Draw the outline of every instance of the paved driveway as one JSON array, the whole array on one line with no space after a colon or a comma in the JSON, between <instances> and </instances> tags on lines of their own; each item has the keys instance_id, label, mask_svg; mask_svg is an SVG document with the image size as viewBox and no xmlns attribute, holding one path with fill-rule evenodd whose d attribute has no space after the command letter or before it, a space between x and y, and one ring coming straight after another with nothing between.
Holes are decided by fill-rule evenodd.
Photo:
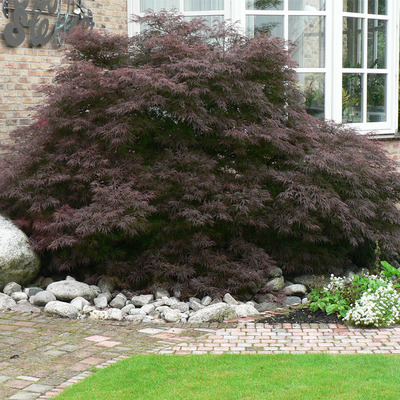
<instances>
[{"instance_id":1,"label":"paved driveway","mask_svg":"<svg viewBox=\"0 0 400 400\"><path fill-rule=\"evenodd\" d=\"M279 324L275 325L257 324L246 319L228 324L178 324L148 325L123 322L76 320L63 319L41 315L4 312L0 314L0 399L45 399L53 397L59 393L66 387L90 375L93 366L103 367L134 354L156 353L160 354L251 353L267 354L280 353L328 353L332 354L385 353L400 354L400 327L385 329L360 329L333 324L327 325L319 324Z\"/></svg>"}]
</instances>

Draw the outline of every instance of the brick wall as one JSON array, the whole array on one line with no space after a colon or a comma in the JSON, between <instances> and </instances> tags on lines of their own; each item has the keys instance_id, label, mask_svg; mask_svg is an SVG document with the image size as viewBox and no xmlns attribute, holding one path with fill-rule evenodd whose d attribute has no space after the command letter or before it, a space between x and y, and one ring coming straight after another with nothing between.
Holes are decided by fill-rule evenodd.
<instances>
[{"instance_id":1,"label":"brick wall","mask_svg":"<svg viewBox=\"0 0 400 400\"><path fill-rule=\"evenodd\" d=\"M382 146L387 152L389 156L389 157L398 162L400 162L400 138L394 138L396 139L381 140L380 142Z\"/></svg>"},{"instance_id":2,"label":"brick wall","mask_svg":"<svg viewBox=\"0 0 400 400\"><path fill-rule=\"evenodd\" d=\"M3 33L6 25L13 20L5 18L1 11L3 7L3 0L0 0L0 140L4 140L15 127L30 124L34 106L41 103L42 97L36 90L41 84L52 83L53 75L49 68L62 62L62 53L57 46L50 42L42 47L29 47L29 36L28 29L26 29L26 41L18 47L9 47L5 41ZM86 6L92 11L96 29L105 30L116 33L127 33L127 11L126 0L108 0L94 1L86 0ZM64 0L62 9L66 9L66 1ZM33 4L29 4L27 9L31 9ZM48 16L51 23L54 17ZM10 6L13 6L12 0L9 0Z\"/></svg>"}]
</instances>

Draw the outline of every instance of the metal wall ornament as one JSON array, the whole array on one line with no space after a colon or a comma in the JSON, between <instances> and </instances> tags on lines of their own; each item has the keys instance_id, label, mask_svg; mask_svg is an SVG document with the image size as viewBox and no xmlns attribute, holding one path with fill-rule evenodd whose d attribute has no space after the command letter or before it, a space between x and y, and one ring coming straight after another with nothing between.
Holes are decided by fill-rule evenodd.
<instances>
[{"instance_id":1,"label":"metal wall ornament","mask_svg":"<svg viewBox=\"0 0 400 400\"><path fill-rule=\"evenodd\" d=\"M3 13L6 18L12 20L4 27L4 38L7 44L12 47L16 47L22 44L26 38L26 31L29 31L29 42L32 47L42 46L53 40L54 45L61 46L64 35L77 26L92 29L94 24L92 11L86 7L84 0L67 1L66 11L62 12L62 0L34 0L32 9L27 9L30 0L12 0L12 8L9 0L3 0ZM52 27L50 22L49 17L56 19Z\"/></svg>"}]
</instances>

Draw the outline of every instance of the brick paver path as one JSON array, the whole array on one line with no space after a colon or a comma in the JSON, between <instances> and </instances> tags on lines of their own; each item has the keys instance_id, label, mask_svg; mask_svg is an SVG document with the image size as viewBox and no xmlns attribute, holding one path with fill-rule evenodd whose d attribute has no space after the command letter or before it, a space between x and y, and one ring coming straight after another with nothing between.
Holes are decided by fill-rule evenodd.
<instances>
[{"instance_id":1,"label":"brick paver path","mask_svg":"<svg viewBox=\"0 0 400 400\"><path fill-rule=\"evenodd\" d=\"M121 322L59 319L42 315L0 312L0 399L45 399L53 397L59 393L66 387L90 375L93 366L105 367L119 359L135 354L156 353L160 354L249 353L270 354L275 353L325 353L334 354L385 353L400 354L400 326L386 329L361 329L332 324L280 324L272 325L249 322L245 320L227 324L204 324L200 325L182 324L145 325Z\"/></svg>"}]
</instances>

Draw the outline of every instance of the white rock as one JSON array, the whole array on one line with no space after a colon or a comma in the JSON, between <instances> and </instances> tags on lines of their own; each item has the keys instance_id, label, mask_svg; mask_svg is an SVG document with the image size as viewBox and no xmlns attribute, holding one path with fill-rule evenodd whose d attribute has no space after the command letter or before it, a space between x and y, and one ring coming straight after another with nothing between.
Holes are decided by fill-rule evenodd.
<instances>
[{"instance_id":1,"label":"white rock","mask_svg":"<svg viewBox=\"0 0 400 400\"><path fill-rule=\"evenodd\" d=\"M67 281L75 281L77 280L73 277L68 275L65 279Z\"/></svg>"},{"instance_id":2,"label":"white rock","mask_svg":"<svg viewBox=\"0 0 400 400\"><path fill-rule=\"evenodd\" d=\"M94 309L94 310L90 312L89 317L90 319L97 320L107 320L109 316L108 312L107 311L103 311L97 310Z\"/></svg>"},{"instance_id":3,"label":"white rock","mask_svg":"<svg viewBox=\"0 0 400 400\"><path fill-rule=\"evenodd\" d=\"M154 291L154 295L155 299L160 299L164 297L165 297L169 298L170 296L169 292L165 289L160 287L161 288L156 288Z\"/></svg>"},{"instance_id":4,"label":"white rock","mask_svg":"<svg viewBox=\"0 0 400 400\"><path fill-rule=\"evenodd\" d=\"M82 311L85 305L90 305L90 304L87 300L82 297L78 297L74 299L69 303L76 307L79 311Z\"/></svg>"},{"instance_id":5,"label":"white rock","mask_svg":"<svg viewBox=\"0 0 400 400\"><path fill-rule=\"evenodd\" d=\"M90 286L82 282L67 280L52 283L47 287L47 291L49 291L55 295L58 300L65 301L70 301L77 297L82 297L88 300L93 300L96 296L95 292L90 288Z\"/></svg>"},{"instance_id":6,"label":"white rock","mask_svg":"<svg viewBox=\"0 0 400 400\"><path fill-rule=\"evenodd\" d=\"M24 285L32 281L38 275L40 268L40 264L39 259L32 249L29 243L28 237L8 219L0 215L0 291L9 282L15 282Z\"/></svg>"},{"instance_id":7,"label":"white rock","mask_svg":"<svg viewBox=\"0 0 400 400\"><path fill-rule=\"evenodd\" d=\"M145 312L138 308L134 308L129 311L129 315L140 315L138 314L145 316L146 314Z\"/></svg>"},{"instance_id":8,"label":"white rock","mask_svg":"<svg viewBox=\"0 0 400 400\"><path fill-rule=\"evenodd\" d=\"M127 305L121 309L122 314L124 315L129 314L129 312L133 309L135 309L135 306L133 304L129 304Z\"/></svg>"},{"instance_id":9,"label":"white rock","mask_svg":"<svg viewBox=\"0 0 400 400\"><path fill-rule=\"evenodd\" d=\"M5 286L3 291L5 295L11 296L12 293L17 292L21 292L22 290L22 286L15 282L10 282Z\"/></svg>"},{"instance_id":10,"label":"white rock","mask_svg":"<svg viewBox=\"0 0 400 400\"><path fill-rule=\"evenodd\" d=\"M59 301L52 301L48 303L47 303L44 310L46 314L56 315L73 319L78 317L78 309L72 305L68 303Z\"/></svg>"},{"instance_id":11,"label":"white rock","mask_svg":"<svg viewBox=\"0 0 400 400\"><path fill-rule=\"evenodd\" d=\"M233 305L233 307L238 317L246 317L246 316L259 314L259 313L256 308L252 305L246 304L242 304L240 305Z\"/></svg>"},{"instance_id":12,"label":"white rock","mask_svg":"<svg viewBox=\"0 0 400 400\"><path fill-rule=\"evenodd\" d=\"M37 293L36 295L32 296L30 300L31 300L32 304L39 306L44 306L48 303L52 301L56 301L56 297L50 292L46 290L47 291L42 291Z\"/></svg>"},{"instance_id":13,"label":"white rock","mask_svg":"<svg viewBox=\"0 0 400 400\"><path fill-rule=\"evenodd\" d=\"M107 298L108 297L103 294L98 295L93 301L96 308L101 309L103 309L107 307L108 303Z\"/></svg>"},{"instance_id":14,"label":"white rock","mask_svg":"<svg viewBox=\"0 0 400 400\"><path fill-rule=\"evenodd\" d=\"M163 297L162 299L165 305L169 306L170 308L172 305L179 304L180 302L177 298L173 297L167 298L169 297Z\"/></svg>"},{"instance_id":15,"label":"white rock","mask_svg":"<svg viewBox=\"0 0 400 400\"><path fill-rule=\"evenodd\" d=\"M276 278L275 278L266 283L265 288L268 291L278 291L283 289L285 285L284 282L284 278L282 277L278 277Z\"/></svg>"},{"instance_id":16,"label":"white rock","mask_svg":"<svg viewBox=\"0 0 400 400\"><path fill-rule=\"evenodd\" d=\"M155 310L155 306L152 304L148 304L146 305L145 305L141 307L141 311L142 311L146 314L150 314L151 312Z\"/></svg>"},{"instance_id":17,"label":"white rock","mask_svg":"<svg viewBox=\"0 0 400 400\"><path fill-rule=\"evenodd\" d=\"M131 300L133 305L140 307L144 305L149 304L154 298L155 297L151 294L149 295L145 295L133 296Z\"/></svg>"},{"instance_id":18,"label":"white rock","mask_svg":"<svg viewBox=\"0 0 400 400\"><path fill-rule=\"evenodd\" d=\"M11 308L12 311L15 311L25 313L40 313L41 311L41 309L32 305L29 301L25 300L21 300L16 305Z\"/></svg>"},{"instance_id":19,"label":"white rock","mask_svg":"<svg viewBox=\"0 0 400 400\"><path fill-rule=\"evenodd\" d=\"M125 318L125 320L132 322L142 322L145 316L144 314L135 314L131 315L127 315Z\"/></svg>"},{"instance_id":20,"label":"white rock","mask_svg":"<svg viewBox=\"0 0 400 400\"><path fill-rule=\"evenodd\" d=\"M201 304L205 306L207 306L211 304L212 300L213 299L209 296L206 296L201 300Z\"/></svg>"},{"instance_id":21,"label":"white rock","mask_svg":"<svg viewBox=\"0 0 400 400\"><path fill-rule=\"evenodd\" d=\"M110 302L110 306L114 308L122 309L126 304L127 299L126 296L121 293L120 293Z\"/></svg>"},{"instance_id":22,"label":"white rock","mask_svg":"<svg viewBox=\"0 0 400 400\"><path fill-rule=\"evenodd\" d=\"M180 302L176 304L173 304L170 308L178 310L182 313L188 312L189 310L189 304L184 302Z\"/></svg>"},{"instance_id":23,"label":"white rock","mask_svg":"<svg viewBox=\"0 0 400 400\"><path fill-rule=\"evenodd\" d=\"M3 293L0 293L0 309L2 310L6 310L10 309L15 306L16 306L16 302L9 296Z\"/></svg>"},{"instance_id":24,"label":"white rock","mask_svg":"<svg viewBox=\"0 0 400 400\"><path fill-rule=\"evenodd\" d=\"M94 285L90 285L90 287L94 292L96 296L97 297L100 293L101 295L102 291L98 286Z\"/></svg>"},{"instance_id":25,"label":"white rock","mask_svg":"<svg viewBox=\"0 0 400 400\"><path fill-rule=\"evenodd\" d=\"M288 296L298 295L303 296L307 293L307 289L305 285L299 284L291 284L293 285L286 286L283 291L284 294Z\"/></svg>"},{"instance_id":26,"label":"white rock","mask_svg":"<svg viewBox=\"0 0 400 400\"><path fill-rule=\"evenodd\" d=\"M154 318L150 316L147 315L146 314L142 320L143 323L152 323L154 320Z\"/></svg>"},{"instance_id":27,"label":"white rock","mask_svg":"<svg viewBox=\"0 0 400 400\"><path fill-rule=\"evenodd\" d=\"M26 293L22 292L14 292L11 294L11 298L15 301L17 302L22 300L26 300L28 299L28 295Z\"/></svg>"},{"instance_id":28,"label":"white rock","mask_svg":"<svg viewBox=\"0 0 400 400\"><path fill-rule=\"evenodd\" d=\"M198 311L204 308L205 306L202 305L199 299L195 298L190 298L189 301L189 305L190 309L195 310L193 311Z\"/></svg>"},{"instance_id":29,"label":"white rock","mask_svg":"<svg viewBox=\"0 0 400 400\"><path fill-rule=\"evenodd\" d=\"M96 311L94 307L89 305L85 305L87 306L84 306L82 311L84 312L82 313L88 314L92 313L90 312Z\"/></svg>"},{"instance_id":30,"label":"white rock","mask_svg":"<svg viewBox=\"0 0 400 400\"><path fill-rule=\"evenodd\" d=\"M162 315L163 318L168 322L178 322L180 319L180 312L176 310L168 309L170 310L166 310Z\"/></svg>"},{"instance_id":31,"label":"white rock","mask_svg":"<svg viewBox=\"0 0 400 400\"><path fill-rule=\"evenodd\" d=\"M226 293L223 298L223 301L228 304L231 305L237 305L239 304L237 300L236 300L228 293Z\"/></svg>"},{"instance_id":32,"label":"white rock","mask_svg":"<svg viewBox=\"0 0 400 400\"><path fill-rule=\"evenodd\" d=\"M122 309L116 308L111 308L107 311L108 313L109 319L114 320L121 321L123 318L123 314L121 310Z\"/></svg>"},{"instance_id":33,"label":"white rock","mask_svg":"<svg viewBox=\"0 0 400 400\"><path fill-rule=\"evenodd\" d=\"M300 297L294 296L288 296L284 301L284 305L287 305L292 306L302 304L302 301Z\"/></svg>"},{"instance_id":34,"label":"white rock","mask_svg":"<svg viewBox=\"0 0 400 400\"><path fill-rule=\"evenodd\" d=\"M237 315L233 307L228 304L224 303L217 303L212 305L211 305L197 311L189 318L188 322L191 323L219 322L223 322L225 320L233 319L237 317Z\"/></svg>"}]
</instances>

